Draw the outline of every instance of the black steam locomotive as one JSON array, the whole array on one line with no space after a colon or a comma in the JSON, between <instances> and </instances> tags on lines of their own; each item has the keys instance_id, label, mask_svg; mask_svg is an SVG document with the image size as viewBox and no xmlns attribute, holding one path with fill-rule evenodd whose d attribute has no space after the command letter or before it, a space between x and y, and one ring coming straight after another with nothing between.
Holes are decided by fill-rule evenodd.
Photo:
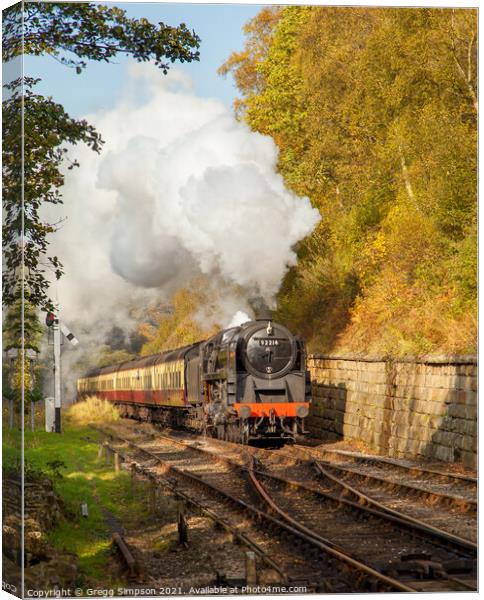
<instances>
[{"instance_id":1,"label":"black steam locomotive","mask_svg":"<svg viewBox=\"0 0 484 600\"><path fill-rule=\"evenodd\" d=\"M125 417L131 417L176 426L182 425L230 441L246 443L250 440L265 438L294 439L298 433L304 433L304 418L308 415L311 393L309 374L307 370L304 343L282 325L275 323L266 315L237 327L222 330L208 340L178 349L94 370L78 381L78 397L93 395L102 397L114 403Z\"/></svg>"}]
</instances>

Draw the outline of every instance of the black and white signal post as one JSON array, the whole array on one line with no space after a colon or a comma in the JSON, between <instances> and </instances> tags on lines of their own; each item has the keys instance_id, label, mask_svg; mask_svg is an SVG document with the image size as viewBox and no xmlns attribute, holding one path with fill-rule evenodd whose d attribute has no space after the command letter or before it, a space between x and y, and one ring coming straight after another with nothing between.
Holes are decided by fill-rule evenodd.
<instances>
[{"instance_id":1,"label":"black and white signal post","mask_svg":"<svg viewBox=\"0 0 484 600\"><path fill-rule=\"evenodd\" d=\"M58 318L54 313L50 312L46 314L46 325L53 328L54 367L54 433L61 433L61 409L62 405L61 388L61 333L70 343L75 346L79 343L76 337L73 335L65 324L59 322Z\"/></svg>"}]
</instances>

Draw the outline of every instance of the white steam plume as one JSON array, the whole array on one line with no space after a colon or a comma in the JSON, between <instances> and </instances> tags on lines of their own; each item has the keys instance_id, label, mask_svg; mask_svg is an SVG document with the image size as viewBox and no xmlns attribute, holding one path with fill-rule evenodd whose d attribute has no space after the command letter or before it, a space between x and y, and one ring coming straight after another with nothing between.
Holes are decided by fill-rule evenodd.
<instances>
[{"instance_id":1,"label":"white steam plume","mask_svg":"<svg viewBox=\"0 0 484 600\"><path fill-rule=\"evenodd\" d=\"M295 264L294 244L312 231L320 217L307 198L298 198L285 188L282 177L276 171L278 150L271 138L253 132L244 124L237 121L220 101L194 96L189 78L174 69L165 77L151 64L136 64L129 68L127 89L114 108L87 115L87 120L96 126L106 143L100 155L80 146L71 151L82 166L66 173L62 211L67 220L53 238L53 251L63 261L66 273L57 284L62 313L74 331L75 324L93 331L95 343L114 325L126 326L127 306L165 297L200 273L206 274L223 286L245 290L246 296L263 295L269 303L277 291L288 266ZM250 310L245 302L232 294L221 308L225 326L231 320L227 310ZM50 208L48 218L59 218L59 210Z\"/></svg>"}]
</instances>

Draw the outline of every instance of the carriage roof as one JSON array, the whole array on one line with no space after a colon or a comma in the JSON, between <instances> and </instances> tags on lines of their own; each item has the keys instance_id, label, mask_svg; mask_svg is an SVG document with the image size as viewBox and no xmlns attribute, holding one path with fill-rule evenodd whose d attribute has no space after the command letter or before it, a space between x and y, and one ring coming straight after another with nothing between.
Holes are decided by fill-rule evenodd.
<instances>
[{"instance_id":1,"label":"carriage roof","mask_svg":"<svg viewBox=\"0 0 484 600\"><path fill-rule=\"evenodd\" d=\"M83 377L94 377L111 373L120 372L128 370L145 368L165 363L172 362L183 359L190 350L197 347L202 341L176 349L126 361L109 366L103 367L98 367L87 372Z\"/></svg>"}]
</instances>

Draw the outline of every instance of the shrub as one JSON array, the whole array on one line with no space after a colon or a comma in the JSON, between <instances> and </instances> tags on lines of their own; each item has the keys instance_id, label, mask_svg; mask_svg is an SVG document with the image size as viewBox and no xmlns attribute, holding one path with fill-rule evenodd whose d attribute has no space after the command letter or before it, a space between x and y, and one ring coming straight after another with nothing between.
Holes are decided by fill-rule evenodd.
<instances>
[{"instance_id":1,"label":"shrub","mask_svg":"<svg viewBox=\"0 0 484 600\"><path fill-rule=\"evenodd\" d=\"M66 413L66 418L71 422L78 425L83 426L87 425L91 423L98 424L117 421L120 417L119 411L113 404L96 396L89 396L85 400L72 405L70 407Z\"/></svg>"}]
</instances>

